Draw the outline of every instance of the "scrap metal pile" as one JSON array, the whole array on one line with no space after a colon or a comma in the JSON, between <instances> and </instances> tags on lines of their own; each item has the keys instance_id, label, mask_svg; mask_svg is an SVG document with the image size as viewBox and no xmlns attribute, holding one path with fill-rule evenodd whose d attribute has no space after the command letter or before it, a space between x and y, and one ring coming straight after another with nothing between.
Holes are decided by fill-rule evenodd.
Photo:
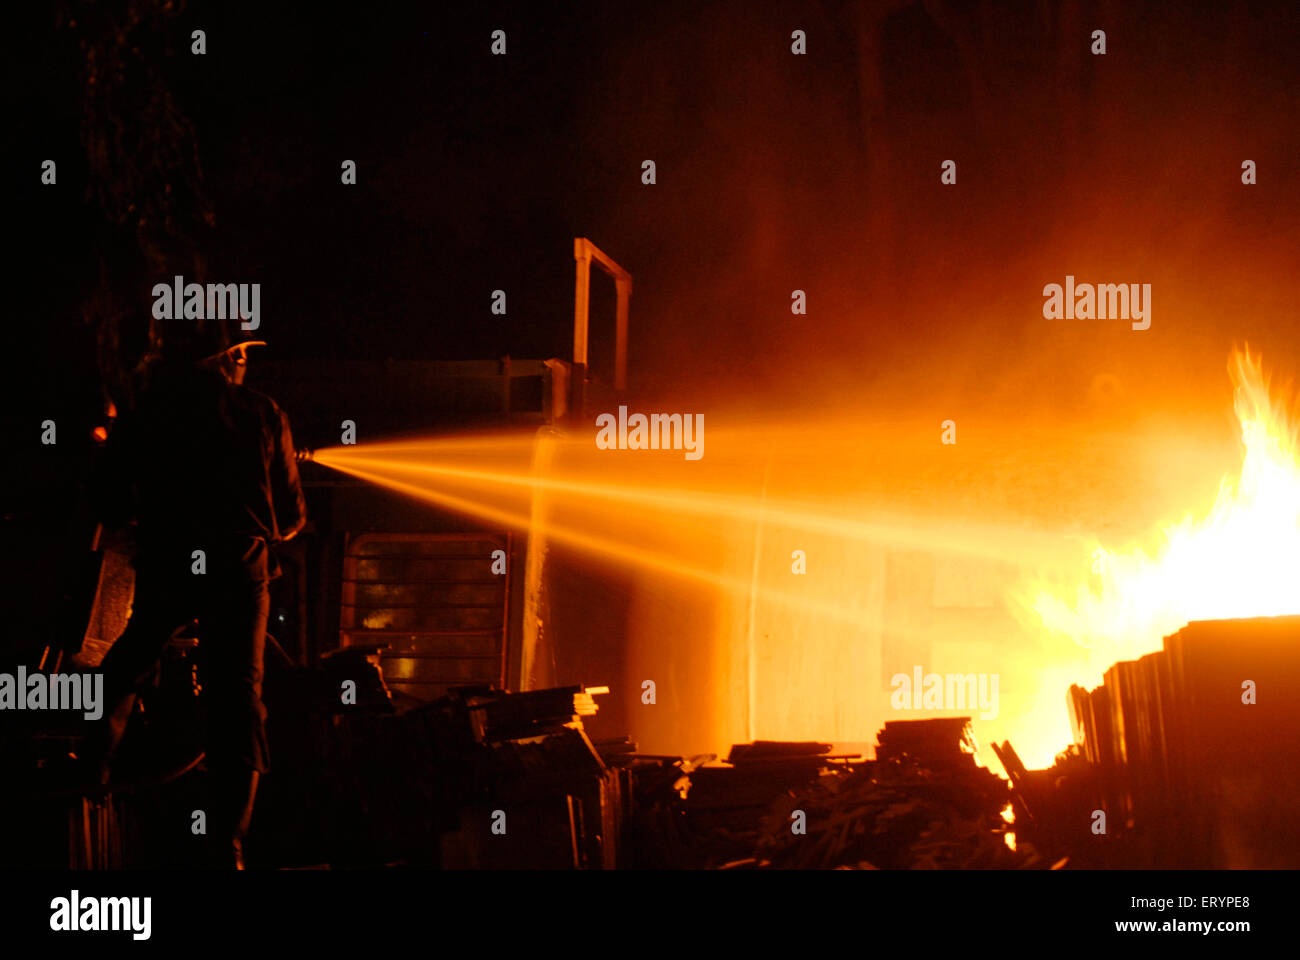
<instances>
[{"instance_id":1,"label":"scrap metal pile","mask_svg":"<svg viewBox=\"0 0 1300 960\"><path fill-rule=\"evenodd\" d=\"M1067 819L1082 840L1074 844L1091 864L1103 866L1176 866L1206 868L1276 868L1300 866L1300 820L1294 798L1300 793L1300 716L1294 693L1300 689L1300 616L1193 622L1164 639L1163 650L1112 665L1097 689L1070 688L1070 704L1075 743L1051 771L1054 791L1071 801L1076 811ZM1106 813L1105 832L1082 828L1100 821L1095 811Z\"/></svg>"},{"instance_id":2,"label":"scrap metal pile","mask_svg":"<svg viewBox=\"0 0 1300 960\"><path fill-rule=\"evenodd\" d=\"M619 809L618 783L583 730L581 717L596 714L594 695L605 688L568 687L513 693L486 686L454 688L445 697L395 716L353 717L347 726L346 758L331 769L348 772L333 794L357 841L348 853L353 863L437 863L449 867L612 867Z\"/></svg>"},{"instance_id":3,"label":"scrap metal pile","mask_svg":"<svg viewBox=\"0 0 1300 960\"><path fill-rule=\"evenodd\" d=\"M1300 864L1294 797L1300 788L1300 713L1287 693L1300 687L1300 617L1195 623L1166 640L1163 652L1112 667L1101 688L1071 691L1076 741L1050 770L1028 771L1008 743L995 747L1010 782L977 765L967 718L889 722L880 733L874 759L833 754L831 744L762 742L734 746L723 765L711 755L689 757L641 755L627 740L590 743L578 719L594 710L590 687L516 693L468 688L401 716L352 717L346 725L356 739L351 762L326 767L352 771L352 781L340 796L365 798L356 810L358 861L440 862L445 866L512 865L692 869L865 869L1058 868L1062 866L1282 866ZM510 810L510 839L492 836L483 816L497 808ZM514 843L529 836L561 838L553 849ZM423 857L411 841L423 829ZM343 819L334 805L334 837Z\"/></svg>"}]
</instances>

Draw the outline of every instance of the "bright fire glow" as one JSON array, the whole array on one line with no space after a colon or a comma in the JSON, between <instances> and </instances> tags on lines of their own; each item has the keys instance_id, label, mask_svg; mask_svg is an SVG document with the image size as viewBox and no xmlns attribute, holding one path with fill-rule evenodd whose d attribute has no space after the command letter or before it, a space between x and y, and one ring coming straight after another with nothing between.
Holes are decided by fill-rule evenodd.
<instances>
[{"instance_id":1,"label":"bright fire glow","mask_svg":"<svg viewBox=\"0 0 1300 960\"><path fill-rule=\"evenodd\" d=\"M1295 427L1287 413L1289 388L1272 396L1258 357L1246 350L1233 352L1229 368L1235 388L1234 410L1240 423L1244 455L1239 475L1223 478L1216 500L1208 512L1165 527L1154 545L1131 544L1117 549L1094 544L1091 576L1071 588L1039 584L1028 603L1048 628L1068 636L1092 651L1093 685L1111 663L1160 649L1162 638L1194 620L1282 615L1300 613L1300 468Z\"/></svg>"},{"instance_id":2,"label":"bright fire glow","mask_svg":"<svg viewBox=\"0 0 1300 960\"><path fill-rule=\"evenodd\" d=\"M1241 352L1230 362L1245 451L1240 471L1223 481L1215 500L1145 542L1105 546L1094 540L1078 560L1075 523L1094 531L1125 512L1123 528L1141 530L1154 508L1136 493L1189 494L1188 477L1211 479L1228 461L1208 458L1178 430L1168 458L1138 435L1106 449L1075 431L973 417L958 446L941 446L937 421L869 421L860 407L771 421L736 411L711 414L707 456L691 463L674 451L601 451L593 444L594 426L388 441L320 450L317 462L498 529L524 530L566 556L607 567L627 601L624 619L601 623L601 597L591 599L591 623L552 625L551 637L586 631L622 635L629 677L673 677L673 709L635 712L640 728L628 731L650 752L724 752L730 743L767 739L869 744L886 720L971 714L981 743L1008 739L1029 767L1044 768L1071 739L1065 693L1072 682L1096 685L1109 665L1159 648L1163 637L1194 619L1300 612L1300 468L1284 395L1271 396L1257 357ZM999 705L985 716L968 705L932 710L894 710L890 677L918 666L928 673L999 675ZM1167 484L1125 485L1138 472ZM572 589L562 576L551 589Z\"/></svg>"}]
</instances>

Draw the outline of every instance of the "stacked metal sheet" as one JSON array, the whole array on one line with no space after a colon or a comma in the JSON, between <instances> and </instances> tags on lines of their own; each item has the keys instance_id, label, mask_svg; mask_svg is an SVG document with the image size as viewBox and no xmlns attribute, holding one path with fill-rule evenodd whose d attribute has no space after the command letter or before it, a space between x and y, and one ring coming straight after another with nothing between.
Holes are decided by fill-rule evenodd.
<instances>
[{"instance_id":1,"label":"stacked metal sheet","mask_svg":"<svg viewBox=\"0 0 1300 960\"><path fill-rule=\"evenodd\" d=\"M1164 640L1164 650L1115 665L1106 672L1103 685L1091 691L1071 687L1069 700L1076 741L1096 775L1093 782L1098 802L1108 815L1108 834L1126 837L1128 857L1137 864L1215 867L1300 867L1300 652L1300 616L1194 622Z\"/></svg>"}]
</instances>

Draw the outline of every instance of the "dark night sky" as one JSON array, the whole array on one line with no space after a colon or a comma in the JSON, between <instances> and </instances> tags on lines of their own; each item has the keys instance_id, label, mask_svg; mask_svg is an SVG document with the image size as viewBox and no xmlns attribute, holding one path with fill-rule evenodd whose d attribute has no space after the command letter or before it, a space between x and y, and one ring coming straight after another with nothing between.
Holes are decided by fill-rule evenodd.
<instances>
[{"instance_id":1,"label":"dark night sky","mask_svg":"<svg viewBox=\"0 0 1300 960\"><path fill-rule=\"evenodd\" d=\"M946 409L1093 416L1097 376L1112 377L1126 405L1221 411L1228 393L1225 364L1232 343L1250 340L1283 375L1295 375L1300 147L1295 91L1300 83L1300 12L1290 3L897 3L418 4L409 9L188 2L178 15L136 28L141 54L193 127L211 226L180 208L177 226L206 258L210 280L262 283L263 327L277 361L333 356L435 360L570 355L574 235L589 236L634 273L632 379L641 394L758 409L830 402L904 412L943 400ZM6 442L19 465L6 476L7 501L77 482L33 469L32 424L47 416L89 416L97 400L94 308L99 256L110 265L105 282L123 309L123 354L136 348L156 274L142 268L131 231L109 226L88 192L79 40L95 24L161 3L32 6L14 14L3 64L9 232L9 328L31 379L5 405ZM1099 282L1152 282L1153 329L1135 334L1122 322L1043 320L1041 288L1070 273ZM592 338L595 372L609 369L610 337L599 328ZM59 160L58 187L39 185L40 160ZM1107 56L1088 54L1090 31L1108 30ZM790 291L808 291L809 316L790 315ZM492 29L508 32L508 56L488 54ZM939 162L958 161L958 185L940 186ZM1259 185L1240 185L1241 160L1258 161ZM489 314L490 291L507 290L508 316ZM341 160L358 162L358 186L339 184ZM808 55L790 55L790 31L808 31ZM206 29L208 54L191 56L189 32ZM85 11L79 26L56 28L56 11ZM658 184L640 184L642 160L657 161ZM593 303L611 317L611 289Z\"/></svg>"},{"instance_id":2,"label":"dark night sky","mask_svg":"<svg viewBox=\"0 0 1300 960\"><path fill-rule=\"evenodd\" d=\"M145 33L160 47L148 57L193 126L214 225L195 233L213 279L262 282L265 330L280 360L332 355L442 359L567 355L571 335L573 235L587 234L634 272L632 371L639 385L660 391L755 384L817 393L819 384L864 384L903 368L932 391L991 377L1010 388L1067 389L1107 367L1137 379L1192 354L1218 373L1232 336L1290 343L1289 282L1298 252L1288 230L1297 206L1295 108L1297 16L1286 4L1227 14L1216 4L991 4L959 7L932 4L480 5L415 12L313 10L309 16L262 4L190 3L179 16ZM62 158L59 192L21 184L18 202L45 282L36 326L51 335L48 369L62 369L88 288L96 210L84 204L74 29L55 30L34 15L17 58L7 60L6 97L28 108L9 159L24 171L49 154ZM1041 286L1069 273L1156 283L1156 329L1139 342L1120 325L1050 325L1041 318ZM1260 162L1260 185L1247 191L1237 180L1241 157ZM1087 55L1088 33L1099 24L1110 32L1107 57ZM938 163L958 160L959 186L940 189ZM790 316L790 290L809 291L809 317ZM791 28L809 31L809 55L789 54ZM507 30L509 55L488 55L489 32ZM357 160L359 186L339 185L339 162ZM189 30L207 30L208 55L189 55ZM508 291L508 317L487 312L493 288ZM640 184L640 162L656 160L659 184Z\"/></svg>"}]
</instances>

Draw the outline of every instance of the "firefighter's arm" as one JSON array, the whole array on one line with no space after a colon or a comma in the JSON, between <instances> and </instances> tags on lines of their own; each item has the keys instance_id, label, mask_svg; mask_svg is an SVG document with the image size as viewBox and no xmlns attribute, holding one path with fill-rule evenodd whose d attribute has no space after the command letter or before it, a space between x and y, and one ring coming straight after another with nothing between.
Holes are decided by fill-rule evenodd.
<instances>
[{"instance_id":1,"label":"firefighter's arm","mask_svg":"<svg viewBox=\"0 0 1300 960\"><path fill-rule=\"evenodd\" d=\"M288 541L302 529L306 521L306 505L297 468L295 452L289 422L286 414L277 407L272 468L272 483L273 505L281 541Z\"/></svg>"}]
</instances>

